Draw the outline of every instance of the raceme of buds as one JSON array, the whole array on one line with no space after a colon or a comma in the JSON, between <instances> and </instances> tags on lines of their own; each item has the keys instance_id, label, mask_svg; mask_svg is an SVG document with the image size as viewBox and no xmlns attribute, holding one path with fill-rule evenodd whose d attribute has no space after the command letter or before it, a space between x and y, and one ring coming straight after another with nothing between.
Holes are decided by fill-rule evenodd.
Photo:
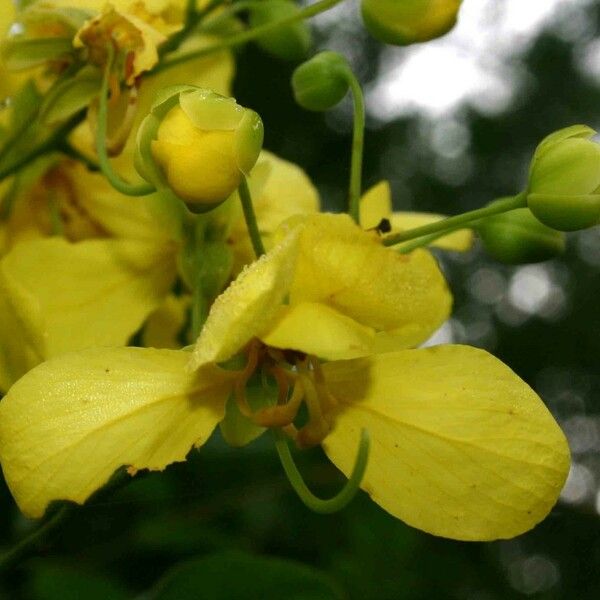
<instances>
[{"instance_id":1,"label":"raceme of buds","mask_svg":"<svg viewBox=\"0 0 600 600\"><path fill-rule=\"evenodd\" d=\"M462 0L362 0L362 16L366 27L373 36L380 41L395 45L408 45L413 43L424 42L444 35L455 25Z\"/></svg>"},{"instance_id":2,"label":"raceme of buds","mask_svg":"<svg viewBox=\"0 0 600 600\"><path fill-rule=\"evenodd\" d=\"M299 61L305 58L311 45L311 37L310 30L303 20L289 25L279 27L256 38L256 43L265 51L279 58L290 61ZM250 12L250 24L252 28L259 27L275 21L279 21L292 16L299 12L298 6L292 0L264 0L266 1L253 3Z\"/></svg>"},{"instance_id":3,"label":"raceme of buds","mask_svg":"<svg viewBox=\"0 0 600 600\"><path fill-rule=\"evenodd\" d=\"M583 125L576 125L558 131L548 136L538 145L531 163L528 186L526 191L528 207L537 219L552 228L563 231L574 231L594 226L600 222L600 145L590 139L597 133L592 129Z\"/></svg>"},{"instance_id":4,"label":"raceme of buds","mask_svg":"<svg viewBox=\"0 0 600 600\"><path fill-rule=\"evenodd\" d=\"M297 67L292 76L292 86L295 99L298 104L306 109L314 111L325 111L337 105L347 93L349 86L347 75L349 71L349 65L343 56L335 52L327 51L318 54L306 62Z\"/></svg>"},{"instance_id":5,"label":"raceme of buds","mask_svg":"<svg viewBox=\"0 0 600 600\"><path fill-rule=\"evenodd\" d=\"M521 208L483 219L477 224L476 228L485 249L494 259L507 264L522 264L539 262L551 259L563 253L565 248L565 234L545 226L536 219L527 208Z\"/></svg>"},{"instance_id":6,"label":"raceme of buds","mask_svg":"<svg viewBox=\"0 0 600 600\"><path fill-rule=\"evenodd\" d=\"M169 188L178 196L198 211L207 210L228 198L238 187L244 174L248 174L256 162L262 147L263 137L263 124L258 114L237 104L233 98L224 97L209 90L188 86L175 86L162 92L139 129L136 166L141 175L160 189Z\"/></svg>"}]
</instances>

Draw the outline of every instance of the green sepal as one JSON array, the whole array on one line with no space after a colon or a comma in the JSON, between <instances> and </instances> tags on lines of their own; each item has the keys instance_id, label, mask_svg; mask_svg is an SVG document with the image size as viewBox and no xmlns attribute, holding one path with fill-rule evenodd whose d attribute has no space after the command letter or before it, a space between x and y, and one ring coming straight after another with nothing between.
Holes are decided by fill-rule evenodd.
<instances>
[{"instance_id":1,"label":"green sepal","mask_svg":"<svg viewBox=\"0 0 600 600\"><path fill-rule=\"evenodd\" d=\"M323 111L331 109L341 101L348 91L349 87L347 74L350 68L345 58L336 52L326 51L318 54L295 69L292 76L292 87L294 96L297 103L304 108L313 111Z\"/></svg>"},{"instance_id":2,"label":"green sepal","mask_svg":"<svg viewBox=\"0 0 600 600\"><path fill-rule=\"evenodd\" d=\"M255 43L267 53L287 61L296 62L305 59L312 44L312 40L310 30L304 21L300 21L280 27L256 38ZM269 23L282 20L297 15L301 11L296 4L289 0L265 0L261 2L256 2L251 6L249 19L251 28L260 27Z\"/></svg>"},{"instance_id":3,"label":"green sepal","mask_svg":"<svg viewBox=\"0 0 600 600\"><path fill-rule=\"evenodd\" d=\"M558 256L564 252L566 245L566 241L564 233L552 229L539 222L531 213L529 209L523 208L486 218L477 223L476 229L488 254L500 262L507 264L523 264L541 262Z\"/></svg>"},{"instance_id":4,"label":"green sepal","mask_svg":"<svg viewBox=\"0 0 600 600\"><path fill-rule=\"evenodd\" d=\"M264 128L262 120L258 114L250 109L246 109L242 118L235 132L235 148L237 165L241 172L247 176L255 165L262 149L264 138Z\"/></svg>"},{"instance_id":5,"label":"green sepal","mask_svg":"<svg viewBox=\"0 0 600 600\"><path fill-rule=\"evenodd\" d=\"M547 226L560 231L575 231L592 227L600 223L600 194L572 195L557 195L530 193L527 197L528 207L536 218Z\"/></svg>"},{"instance_id":6,"label":"green sepal","mask_svg":"<svg viewBox=\"0 0 600 600\"><path fill-rule=\"evenodd\" d=\"M198 128L205 131L218 130L234 130L238 127L244 116L244 109L232 97L226 97L206 89L198 89L180 93L179 100L181 108L193 124Z\"/></svg>"},{"instance_id":7,"label":"green sepal","mask_svg":"<svg viewBox=\"0 0 600 600\"><path fill-rule=\"evenodd\" d=\"M224 439L228 444L234 447L242 447L259 437L266 429L257 425L241 413L234 397L230 396L227 403L225 417L220 424L220 429ZM255 374L248 383L245 390L246 398L251 409L255 411L275 405L277 401L278 388L260 374Z\"/></svg>"},{"instance_id":8,"label":"green sepal","mask_svg":"<svg viewBox=\"0 0 600 600\"><path fill-rule=\"evenodd\" d=\"M40 112L40 119L43 124L53 125L66 120L87 106L99 94L102 82L102 75L98 69L92 66L87 66L79 71L76 75L61 82L53 87L43 100Z\"/></svg>"},{"instance_id":9,"label":"green sepal","mask_svg":"<svg viewBox=\"0 0 600 600\"><path fill-rule=\"evenodd\" d=\"M192 239L192 243L186 244L178 256L178 270L182 279L189 289L194 289L197 284L202 289L204 297L211 300L217 297L223 290L230 279L234 262L232 249L223 241L201 241L201 252L197 252Z\"/></svg>"}]
</instances>

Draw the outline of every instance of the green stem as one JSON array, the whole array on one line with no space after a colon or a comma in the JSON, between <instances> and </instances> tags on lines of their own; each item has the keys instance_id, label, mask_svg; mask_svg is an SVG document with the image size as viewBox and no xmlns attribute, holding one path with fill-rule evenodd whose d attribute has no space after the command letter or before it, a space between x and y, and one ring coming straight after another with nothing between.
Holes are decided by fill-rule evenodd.
<instances>
[{"instance_id":1,"label":"green stem","mask_svg":"<svg viewBox=\"0 0 600 600\"><path fill-rule=\"evenodd\" d=\"M321 0L300 10L295 14L278 21L274 21L226 38L220 42L213 45L173 57L169 60L163 61L156 66L150 73L154 74L170 68L182 63L199 58L217 51L237 46L281 27L289 25L302 20L310 18L331 8L344 0Z\"/></svg>"},{"instance_id":2,"label":"green stem","mask_svg":"<svg viewBox=\"0 0 600 600\"><path fill-rule=\"evenodd\" d=\"M107 46L108 56L100 93L99 101L98 118L96 138L96 147L100 168L102 172L111 185L118 191L126 195L133 196L144 196L152 193L157 190L152 184L145 182L136 185L130 184L122 179L112 168L110 164L106 147L109 80L114 58L114 49L112 43Z\"/></svg>"},{"instance_id":3,"label":"green stem","mask_svg":"<svg viewBox=\"0 0 600 600\"><path fill-rule=\"evenodd\" d=\"M9 568L17 564L23 559L39 548L42 543L48 538L50 534L60 526L72 516L75 507L69 504L63 506L59 509L44 523L0 557L0 572L5 571Z\"/></svg>"},{"instance_id":4,"label":"green stem","mask_svg":"<svg viewBox=\"0 0 600 600\"><path fill-rule=\"evenodd\" d=\"M343 72L351 90L353 98L354 109L353 122L353 134L348 208L348 212L355 222L359 224L359 206L362 188L363 149L364 145L365 115L365 109L364 98L361 86L351 70L348 69Z\"/></svg>"},{"instance_id":5,"label":"green stem","mask_svg":"<svg viewBox=\"0 0 600 600\"><path fill-rule=\"evenodd\" d=\"M264 254L265 254L265 250L258 226L256 217L253 206L251 195L246 179L243 175L238 190L248 231L256 257L258 258Z\"/></svg>"},{"instance_id":6,"label":"green stem","mask_svg":"<svg viewBox=\"0 0 600 600\"><path fill-rule=\"evenodd\" d=\"M483 218L525 207L526 205L526 195L523 193L506 200L496 202L483 208L471 211L436 222L413 229L389 235L383 239L383 246L393 246L411 240L438 233L442 234L461 228L460 226L466 225Z\"/></svg>"},{"instance_id":7,"label":"green stem","mask_svg":"<svg viewBox=\"0 0 600 600\"><path fill-rule=\"evenodd\" d=\"M352 474L340 492L331 499L321 499L315 496L307 487L293 459L285 434L278 429L273 429L276 449L285 472L292 486L304 504L315 512L323 514L330 514L341 510L354 498L360 487L367 466L370 447L370 438L368 433L364 428L361 432L360 444Z\"/></svg>"},{"instance_id":8,"label":"green stem","mask_svg":"<svg viewBox=\"0 0 600 600\"><path fill-rule=\"evenodd\" d=\"M85 115L85 111L80 111L58 128L48 138L25 154L15 162L0 170L0 181L12 175L31 162L43 155L56 149L57 143L65 138L83 119Z\"/></svg>"},{"instance_id":9,"label":"green stem","mask_svg":"<svg viewBox=\"0 0 600 600\"><path fill-rule=\"evenodd\" d=\"M211 0L202 10L198 11L196 9L197 0L188 0L186 10L186 15L184 27L170 38L166 43L162 45L159 52L161 57L168 53L177 50L180 46L189 36L195 29L202 20L207 15L224 2L224 0Z\"/></svg>"},{"instance_id":10,"label":"green stem","mask_svg":"<svg viewBox=\"0 0 600 600\"><path fill-rule=\"evenodd\" d=\"M257 0L240 0L206 21L199 29L200 32L210 31L212 29L223 23L240 12L250 9L257 4Z\"/></svg>"}]
</instances>

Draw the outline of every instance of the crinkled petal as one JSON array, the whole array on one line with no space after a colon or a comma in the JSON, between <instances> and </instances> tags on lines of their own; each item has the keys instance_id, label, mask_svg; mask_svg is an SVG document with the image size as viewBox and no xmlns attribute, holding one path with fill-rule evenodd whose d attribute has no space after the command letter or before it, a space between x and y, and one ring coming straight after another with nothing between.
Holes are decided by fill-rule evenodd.
<instances>
[{"instance_id":1,"label":"crinkled petal","mask_svg":"<svg viewBox=\"0 0 600 600\"><path fill-rule=\"evenodd\" d=\"M186 352L137 348L103 348L67 354L38 366L15 384L0 404L0 459L6 480L21 510L29 517L41 517L52 500L67 500L82 503L94 492L106 483L115 470L122 466L138 469L162 470L171 463L184 460L190 449L204 443L223 416L226 399L230 389L230 376L214 367L190 375L184 368L189 358Z\"/></svg>"},{"instance_id":2,"label":"crinkled petal","mask_svg":"<svg viewBox=\"0 0 600 600\"><path fill-rule=\"evenodd\" d=\"M329 360L339 360L364 356L372 352L375 335L374 329L362 325L350 318L323 304L311 303L302 303L291 307L282 307L279 316L266 335L262 336L262 341L267 345L283 349L293 349Z\"/></svg>"},{"instance_id":3,"label":"crinkled petal","mask_svg":"<svg viewBox=\"0 0 600 600\"><path fill-rule=\"evenodd\" d=\"M432 348L377 355L351 361L329 363L323 366L328 387L341 404L334 429L323 443L328 456L348 476L352 469L357 441L361 428L367 428L372 438L371 451L363 487L384 509L413 526L436 535L463 540L488 540L513 537L528 530L544 518L556 502L569 468L569 450L564 435L538 396L505 365L485 351L465 346L441 346Z\"/></svg>"},{"instance_id":4,"label":"crinkled petal","mask_svg":"<svg viewBox=\"0 0 600 600\"><path fill-rule=\"evenodd\" d=\"M60 238L49 238L18 244L0 263L0 278L3 304L13 307L11 315L19 313L23 316L11 324L11 331L21 331L20 337L31 341L31 356L47 358L66 352L97 345L124 345L140 327L149 314L163 302L173 282L176 273L174 251L168 247L140 242L120 240L91 240L72 244ZM0 344L5 354L10 353L10 344L3 335ZM20 377L24 372L13 371L13 377Z\"/></svg>"},{"instance_id":5,"label":"crinkled petal","mask_svg":"<svg viewBox=\"0 0 600 600\"><path fill-rule=\"evenodd\" d=\"M381 181L366 192L361 198L359 207L360 213L359 222L364 229L371 229L377 227L383 218L389 218L392 212L391 190L388 181Z\"/></svg>"},{"instance_id":6,"label":"crinkled petal","mask_svg":"<svg viewBox=\"0 0 600 600\"><path fill-rule=\"evenodd\" d=\"M251 340L266 333L275 321L291 284L298 250L298 234L301 229L297 228L289 233L276 247L244 270L238 277L213 303L207 319L195 346L189 368L194 370L205 364L224 361L238 352Z\"/></svg>"},{"instance_id":7,"label":"crinkled petal","mask_svg":"<svg viewBox=\"0 0 600 600\"><path fill-rule=\"evenodd\" d=\"M393 231L404 231L434 223L446 218L446 216L431 213L409 212L394 212L390 218L390 223ZM474 238L473 231L469 229L461 229L438 238L431 242L431 246L437 247L445 250L465 252L471 249ZM399 244L395 249L401 250L403 245Z\"/></svg>"},{"instance_id":8,"label":"crinkled petal","mask_svg":"<svg viewBox=\"0 0 600 600\"><path fill-rule=\"evenodd\" d=\"M290 295L290 305L306 302L322 302L364 325L382 331L392 330L400 336L404 336L406 346L419 344L429 337L449 315L452 300L444 278L434 258L427 251L419 250L407 255L401 255L383 246L376 235L362 230L352 222L347 215L320 214L304 219L306 225L302 231L297 269Z\"/></svg>"}]
</instances>

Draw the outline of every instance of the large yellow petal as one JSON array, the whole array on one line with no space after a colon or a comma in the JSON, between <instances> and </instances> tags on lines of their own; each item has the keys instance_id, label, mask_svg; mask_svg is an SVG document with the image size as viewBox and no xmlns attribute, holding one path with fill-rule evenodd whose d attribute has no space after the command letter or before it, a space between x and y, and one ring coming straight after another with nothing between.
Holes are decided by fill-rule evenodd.
<instances>
[{"instance_id":1,"label":"large yellow petal","mask_svg":"<svg viewBox=\"0 0 600 600\"><path fill-rule=\"evenodd\" d=\"M320 214L305 219L296 274L290 295L290 305L302 302L322 302L362 324L380 331L393 330L405 347L417 345L427 339L450 314L451 298L444 278L434 258L426 251L420 250L404 256L382 245L376 234L365 232L353 223L347 215Z\"/></svg>"},{"instance_id":2,"label":"large yellow petal","mask_svg":"<svg viewBox=\"0 0 600 600\"><path fill-rule=\"evenodd\" d=\"M184 460L190 449L204 443L223 416L226 399L230 389L228 374L214 367L190 375L185 369L189 354L180 351L133 348L105 348L64 355L37 367L16 383L0 403L0 459L6 480L21 510L29 517L41 517L51 500L67 500L82 503L95 491L107 482L114 471L123 465L138 469L162 470L170 463Z\"/></svg>"},{"instance_id":3,"label":"large yellow petal","mask_svg":"<svg viewBox=\"0 0 600 600\"><path fill-rule=\"evenodd\" d=\"M437 222L445 218L446 216L432 213L410 212L395 212L390 217L390 224L394 232L404 231ZM443 236L431 242L431 246L438 247L446 250L464 252L470 250L473 244L474 236L472 229L461 229ZM395 249L401 249L403 245L397 245Z\"/></svg>"},{"instance_id":4,"label":"large yellow petal","mask_svg":"<svg viewBox=\"0 0 600 600\"><path fill-rule=\"evenodd\" d=\"M341 404L333 432L326 439L324 445L328 456L347 475L351 472L360 430L365 427L372 437L371 452L363 487L384 509L413 526L436 535L465 540L488 540L513 537L531 528L546 516L556 501L569 469L569 450L564 435L538 396L505 365L485 351L465 346L441 346L422 350L409 350L323 365L328 387Z\"/></svg>"},{"instance_id":5,"label":"large yellow petal","mask_svg":"<svg viewBox=\"0 0 600 600\"><path fill-rule=\"evenodd\" d=\"M190 364L190 369L196 369L205 364L225 361L239 351L255 337L265 334L275 321L291 284L295 266L298 247L298 235L300 227L292 231L272 250L244 270L237 278L213 303L207 319L195 346Z\"/></svg>"},{"instance_id":6,"label":"large yellow petal","mask_svg":"<svg viewBox=\"0 0 600 600\"><path fill-rule=\"evenodd\" d=\"M352 319L323 304L311 303L301 303L292 307L287 306L281 308L279 316L266 335L261 337L262 341L267 345L283 349L293 349L329 360L340 360L364 356L372 352L375 335L374 330L358 323Z\"/></svg>"},{"instance_id":7,"label":"large yellow petal","mask_svg":"<svg viewBox=\"0 0 600 600\"><path fill-rule=\"evenodd\" d=\"M164 303L149 316L142 332L142 346L149 347L171 349L179 349L182 345L179 338L182 330L187 320L191 299L189 295L181 296L176 296L172 294L166 298Z\"/></svg>"},{"instance_id":8,"label":"large yellow petal","mask_svg":"<svg viewBox=\"0 0 600 600\"><path fill-rule=\"evenodd\" d=\"M133 333L139 329L148 315L162 303L172 284L176 273L174 253L168 247L141 242L120 240L91 240L72 244L60 238L47 238L19 244L0 261L0 279L3 305L14 307L10 317L5 318L13 324L8 328L0 332L1 355L10 353L10 332L23 331L19 336L32 340L43 340L43 348L33 344L34 350L28 356L48 358L66 352L97 345L125 345ZM12 368L13 377L18 377L25 373ZM14 320L18 311L22 312L22 318ZM30 369L32 364L22 364Z\"/></svg>"}]
</instances>

